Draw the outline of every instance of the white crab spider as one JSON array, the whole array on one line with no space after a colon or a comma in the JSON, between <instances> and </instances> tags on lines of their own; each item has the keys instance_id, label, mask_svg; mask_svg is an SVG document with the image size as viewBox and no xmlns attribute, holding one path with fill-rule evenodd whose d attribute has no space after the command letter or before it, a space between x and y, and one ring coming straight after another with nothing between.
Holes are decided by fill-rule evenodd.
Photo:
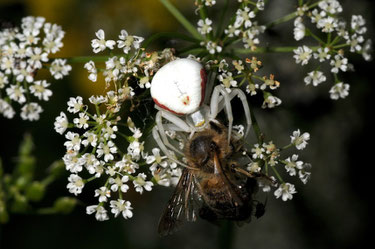
<instances>
[{"instance_id":1,"label":"white crab spider","mask_svg":"<svg viewBox=\"0 0 375 249\"><path fill-rule=\"evenodd\" d=\"M170 151L171 150L183 156L182 151L171 144L169 141L165 131L169 130L189 133L191 138L195 132L199 132L206 128L210 121L216 122L217 115L225 108L228 124L228 143L230 140L233 123L233 117L231 104L231 100L236 96L240 97L245 113L246 121L245 138L250 130L251 122L250 110L244 92L238 88L232 89L230 93L221 85L216 86L213 90L211 97L209 106L203 103L206 87L207 80L206 73L202 65L193 59L184 58L186 59L177 59L168 63L158 70L151 83L151 96L156 104L155 107L159 110L156 116L156 124L152 132L155 140L160 148L167 157L179 164L183 166L188 167L187 165L177 160Z\"/></svg>"}]
</instances>

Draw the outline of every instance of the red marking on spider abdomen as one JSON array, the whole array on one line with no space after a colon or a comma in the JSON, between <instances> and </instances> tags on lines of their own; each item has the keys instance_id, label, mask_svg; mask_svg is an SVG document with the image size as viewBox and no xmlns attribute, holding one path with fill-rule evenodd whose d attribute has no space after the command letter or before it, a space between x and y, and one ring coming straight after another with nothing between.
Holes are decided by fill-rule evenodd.
<instances>
[{"instance_id":1,"label":"red marking on spider abdomen","mask_svg":"<svg viewBox=\"0 0 375 249\"><path fill-rule=\"evenodd\" d=\"M205 90L207 78L207 75L203 67L200 71L201 81L201 99L200 104L201 106L203 102L205 97Z\"/></svg>"},{"instance_id":2,"label":"red marking on spider abdomen","mask_svg":"<svg viewBox=\"0 0 375 249\"><path fill-rule=\"evenodd\" d=\"M153 100L157 105L163 109L164 109L177 115L184 115L183 113L179 113L174 111L170 109L164 105L160 103L159 103L157 99L153 98Z\"/></svg>"}]
</instances>

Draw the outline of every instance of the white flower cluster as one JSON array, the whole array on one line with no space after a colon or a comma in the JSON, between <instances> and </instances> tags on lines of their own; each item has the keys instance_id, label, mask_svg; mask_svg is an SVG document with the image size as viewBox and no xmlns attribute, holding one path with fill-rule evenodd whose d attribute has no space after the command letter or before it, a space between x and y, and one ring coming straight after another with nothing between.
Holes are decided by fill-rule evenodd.
<instances>
[{"instance_id":1,"label":"white flower cluster","mask_svg":"<svg viewBox=\"0 0 375 249\"><path fill-rule=\"evenodd\" d=\"M38 120L43 109L37 101L48 101L53 92L47 88L51 85L45 80L36 78L37 72L44 67L49 69L52 76L56 79L60 79L68 74L72 67L66 64L66 60L60 59L48 59L49 55L58 52L63 45L62 40L64 36L64 31L58 25L45 22L45 18L28 16L22 19L20 27L9 28L0 31L0 51L1 55L0 68L0 112L5 117L10 119L13 118L16 112L13 107L13 103L17 103L22 106L20 115L23 120Z\"/></svg>"},{"instance_id":2,"label":"white flower cluster","mask_svg":"<svg viewBox=\"0 0 375 249\"><path fill-rule=\"evenodd\" d=\"M246 92L251 95L256 95L258 91L263 92L264 101L261 108L273 108L281 104L281 100L275 96L272 95L269 91L275 90L280 87L280 82L276 80L274 75L260 77L253 75L258 71L262 64L255 56L251 59L239 60L232 60L229 64L226 59L222 59L220 62L216 61L209 61L210 67L217 68L218 73L217 77L223 87L230 93L233 88L237 88L242 86L246 81ZM232 63L232 67L228 65ZM258 83L256 82L261 81Z\"/></svg>"},{"instance_id":3,"label":"white flower cluster","mask_svg":"<svg viewBox=\"0 0 375 249\"><path fill-rule=\"evenodd\" d=\"M126 30L121 30L118 41L105 39L105 34L103 30L96 31L97 38L93 39L91 43L94 52L97 53L104 51L107 49L114 50L117 43L117 47L123 50L125 56L117 56L109 57L105 64L105 68L101 70L108 87L110 83L118 84L116 83L124 81L123 90L123 94L134 96L134 86L129 86L128 80L132 77L137 80L137 85L141 88L149 88L151 78L154 72L160 67L162 62L167 62L174 59L173 53L170 49L166 49L160 53L155 52L150 54L144 52L141 48L141 42L145 39L138 36L129 35ZM88 70L89 76L88 75L89 80L96 82L98 78L98 69L93 61L89 61L83 67Z\"/></svg>"},{"instance_id":4,"label":"white flower cluster","mask_svg":"<svg viewBox=\"0 0 375 249\"><path fill-rule=\"evenodd\" d=\"M226 35L230 38L234 37L241 38L245 48L255 50L259 42L258 36L265 31L265 26L259 26L256 21L252 21L256 16L255 11L251 10L249 6L251 4L247 3L242 5L242 7L237 10L234 22L229 25L224 31ZM264 1L258 1L257 6L256 4L258 10L264 10Z\"/></svg>"},{"instance_id":5,"label":"white flower cluster","mask_svg":"<svg viewBox=\"0 0 375 249\"><path fill-rule=\"evenodd\" d=\"M105 185L95 190L94 196L98 198L99 204L87 207L87 214L95 213L97 220L105 220L109 218L105 207L108 201L112 213L116 216L121 213L124 218L132 218L131 203L124 200L123 196L129 189L129 184L132 180L134 190L142 194L144 190L151 191L154 184L148 180L145 174L138 172L140 160L144 160L148 156L144 152L143 144L140 140L142 134L129 117L126 123L122 124L120 118L114 116L115 112L107 111L112 109L106 109L114 104L112 102L113 91L109 91L106 96L91 97L90 102L95 105L96 114L92 115L88 112L88 106L83 104L83 97L69 98L67 111L75 116L70 123L64 111L57 117L54 125L57 133L64 134L66 131L65 138L67 139L64 144L66 148L66 153L63 158L66 168L71 174L68 179L69 182L67 187L70 192L76 195L80 194L86 183L98 178L105 179ZM126 151L121 151L121 147L116 144L123 144L122 138L129 142ZM131 133L131 136L127 136L119 130L119 125L127 127L124 132ZM106 108L104 113L99 112L103 104ZM72 129L67 131L68 127Z\"/></svg>"},{"instance_id":6,"label":"white flower cluster","mask_svg":"<svg viewBox=\"0 0 375 249\"><path fill-rule=\"evenodd\" d=\"M312 58L316 59L320 63L328 62L330 68L330 72L335 75L336 82L329 91L331 99L345 98L349 93L349 84L343 83L336 79L339 72L347 72L352 65L349 64L348 60L344 55L346 47L348 52L357 53L361 54L366 61L371 60L372 42L369 38L366 42L364 36L367 30L365 19L360 15L352 15L350 23L345 22L340 16L343 10L341 5L338 0L323 0L318 2L318 6L311 9L304 5L298 8L296 12L298 15L294 22L294 38L298 41L303 39L307 34L315 39L319 44L318 48L310 47L303 45L294 50L294 57L297 64L307 65ZM316 86L325 81L326 77L323 72L316 69L308 73L304 80L307 85L311 83ZM325 42L319 38L322 35L315 35L313 31L306 28L304 21L309 20L316 26L317 30L327 35L327 41Z\"/></svg>"},{"instance_id":7,"label":"white flower cluster","mask_svg":"<svg viewBox=\"0 0 375 249\"><path fill-rule=\"evenodd\" d=\"M310 170L311 168L311 164L300 161L297 154L294 154L284 160L280 159L280 155L281 151L292 146L294 146L297 150L301 150L305 148L310 137L309 133L306 132L302 134L299 130L293 132L290 145L284 147L280 151L272 141L268 143L259 144L255 144L251 151L250 158L251 156L251 161L248 165L247 170L251 173L261 173L263 170L269 179L265 178L258 181L258 183L264 192L268 192L271 191L271 187L277 187L274 192L275 198L282 198L283 201L289 200L293 198L293 194L297 193L294 184L284 182L277 170L277 165L283 165L287 173L291 176L297 176L301 180L303 184L306 184L309 179L311 174ZM275 176L269 176L269 165L275 174Z\"/></svg>"},{"instance_id":8,"label":"white flower cluster","mask_svg":"<svg viewBox=\"0 0 375 249\"><path fill-rule=\"evenodd\" d=\"M85 105L81 96L71 97L67 104L67 111L73 115L70 123L67 116L63 111L55 120L55 130L60 134L65 134L66 141L64 144L66 148L66 153L63 158L66 168L70 173L67 187L70 192L76 195L80 194L87 183L96 179L104 179L105 184L94 191L94 197L98 197L98 203L87 207L87 214L95 214L96 220L108 220L108 209L116 218L120 213L126 219L132 217L133 213L131 203L123 197L130 188L131 181L135 191L141 194L145 191L151 191L155 183L166 186L176 184L181 173L176 164L168 161L160 155L158 149L153 149L153 155L148 155L144 150L144 143L140 140L143 134L135 125L129 116L125 123L121 121L120 112L124 102L133 98L135 88L149 88L152 75L164 63L170 61L173 57L172 51L167 49L159 53L155 52L150 54L144 52L140 47L140 43L144 38L129 35L126 31L122 30L118 41L106 40L104 30L99 30L96 34L97 38L92 40L91 44L95 53L114 48L117 42L119 48L123 50L125 56L117 56L109 57L105 64L105 69L97 69L94 62L90 61L83 66L89 71L89 80L98 81L98 71L102 71L107 87L112 84L113 90L108 90L105 95L92 96L88 99L94 107L94 114L89 113L89 106ZM141 171L141 165L150 164L151 178Z\"/></svg>"},{"instance_id":9,"label":"white flower cluster","mask_svg":"<svg viewBox=\"0 0 375 249\"><path fill-rule=\"evenodd\" d=\"M234 19L227 27L224 31L226 38L241 38L244 44L244 47L254 50L256 49L257 44L259 44L259 40L257 37L259 34L264 32L266 26L259 26L256 21L252 21L256 16L255 12L249 8L250 4L248 2L241 4L241 7L236 11L236 15ZM212 54L221 53L223 49L223 41L215 38L213 38L213 29L212 25L213 23L211 19L207 18L198 20L198 32L205 37L205 41L201 41L200 45L206 48L209 53ZM199 8L206 6L213 6L217 1L212 1L204 0ZM257 10L264 10L264 0L259 0L256 5Z\"/></svg>"}]
</instances>

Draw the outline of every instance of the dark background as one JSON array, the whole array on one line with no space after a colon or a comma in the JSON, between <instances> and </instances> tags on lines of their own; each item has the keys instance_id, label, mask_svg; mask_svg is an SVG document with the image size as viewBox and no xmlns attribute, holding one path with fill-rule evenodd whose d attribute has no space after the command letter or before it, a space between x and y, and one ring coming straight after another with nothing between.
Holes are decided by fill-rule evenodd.
<instances>
[{"instance_id":1,"label":"dark background","mask_svg":"<svg viewBox=\"0 0 375 249\"><path fill-rule=\"evenodd\" d=\"M282 105L274 110L255 109L259 124L267 139L279 145L288 144L292 131L299 128L312 134L307 149L300 153L300 159L313 164L311 181L304 186L295 178L291 179L298 191L292 201L283 202L269 195L265 216L241 227L235 227L233 233L233 248L362 248L370 241L373 224L373 204L369 204L373 196L373 126L373 95L375 91L373 80L374 62L365 62L360 55L351 55L348 60L354 64L356 71L340 74L341 79L350 85L350 96L333 102L329 97L330 79L316 88L304 85L303 78L313 67L296 65L291 54L268 54L259 56L264 64L264 74L274 73L282 85L277 94L283 101ZM0 226L0 249L27 248L153 248L220 248L223 230L204 221L186 225L175 235L159 239L156 230L159 217L173 189L159 187L141 196L134 193L127 194L134 208L134 217L128 221L120 218L98 223L94 217L85 214L85 206L95 202L90 194L96 186L87 187L79 198L82 202L72 214L44 216L22 215L11 215L9 223ZM31 0L27 1L0 1L0 19L18 22L25 15L44 16L48 21L62 25L66 33L62 52L57 55L63 57L92 54L90 40L94 38L94 32L101 28L105 29L106 37L115 38L123 28L134 34L146 37L155 32L183 30L156 0L143 0L77 1L71 0ZM66 109L66 102L70 96L80 95L85 98L103 91L100 83L93 84L87 80L87 72L79 65L74 65L70 76L61 81L53 81L53 98L42 106L45 111L38 122L22 122L18 116L11 121L0 117L1 131L0 152L6 171L10 172L16 156L19 143L26 131L32 134L36 147L34 152L38 161L38 175L42 178L49 164L64 154L63 137L54 132L53 123L56 116ZM373 37L374 1L342 1L345 20L350 21L350 14L362 14L367 21L368 35ZM260 19L266 22L291 12L297 1L273 0ZM277 39L279 45L290 46L294 45L290 22L281 25L265 38L269 43ZM45 200L40 205L50 206L56 197L68 194L65 177L49 187ZM193 15L194 5L190 1L178 1L178 5L190 20L198 21ZM160 41L159 47L172 46L168 41Z\"/></svg>"}]
</instances>

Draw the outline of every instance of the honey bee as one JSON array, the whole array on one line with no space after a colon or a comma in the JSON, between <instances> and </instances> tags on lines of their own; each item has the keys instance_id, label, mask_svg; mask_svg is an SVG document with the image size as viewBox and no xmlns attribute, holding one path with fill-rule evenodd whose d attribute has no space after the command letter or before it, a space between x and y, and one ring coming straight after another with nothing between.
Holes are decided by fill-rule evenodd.
<instances>
[{"instance_id":1,"label":"honey bee","mask_svg":"<svg viewBox=\"0 0 375 249\"><path fill-rule=\"evenodd\" d=\"M242 169L237 161L233 159L242 147L242 142L233 135L229 144L228 139L227 128L218 122L211 121L207 129L197 133L188 141L185 147L185 154L189 168L184 168L180 179L175 189L159 222L158 233L161 235L167 235L172 233L177 230L184 220L189 221L195 221L198 216L209 221L214 223L219 220L244 221L249 222L252 215L259 217L263 215L264 211L264 207L261 203L254 200L254 196L258 190L257 177Z\"/></svg>"}]
</instances>

